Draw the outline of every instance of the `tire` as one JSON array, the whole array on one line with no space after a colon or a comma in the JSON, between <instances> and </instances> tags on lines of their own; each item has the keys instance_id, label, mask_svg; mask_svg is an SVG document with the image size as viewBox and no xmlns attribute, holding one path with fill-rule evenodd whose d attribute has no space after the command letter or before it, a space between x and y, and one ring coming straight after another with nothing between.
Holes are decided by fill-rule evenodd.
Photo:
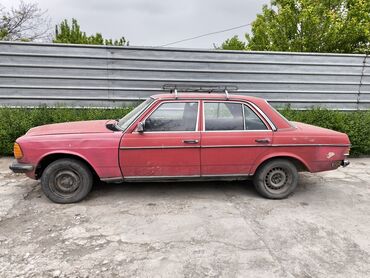
<instances>
[{"instance_id":1,"label":"tire","mask_svg":"<svg viewBox=\"0 0 370 278\"><path fill-rule=\"evenodd\" d=\"M44 193L51 201L62 204L79 202L86 197L91 190L93 183L93 177L91 171L84 163L74 159L59 159L48 165L44 171L41 178L41 186Z\"/></svg>"},{"instance_id":2,"label":"tire","mask_svg":"<svg viewBox=\"0 0 370 278\"><path fill-rule=\"evenodd\" d=\"M259 168L254 176L253 182L255 187L259 194L266 198L271 199L282 199L288 197L295 189L297 187L299 175L296 167L293 163L287 160L283 159L278 159L267 162Z\"/></svg>"}]
</instances>

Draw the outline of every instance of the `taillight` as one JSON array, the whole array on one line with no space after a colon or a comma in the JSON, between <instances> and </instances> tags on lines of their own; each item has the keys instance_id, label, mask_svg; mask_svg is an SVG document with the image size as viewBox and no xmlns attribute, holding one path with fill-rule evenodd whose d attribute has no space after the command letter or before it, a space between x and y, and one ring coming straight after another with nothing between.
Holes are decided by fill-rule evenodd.
<instances>
[{"instance_id":1,"label":"taillight","mask_svg":"<svg viewBox=\"0 0 370 278\"><path fill-rule=\"evenodd\" d=\"M348 148L344 151L344 155L349 156L350 152L350 147L346 147Z\"/></svg>"},{"instance_id":2,"label":"taillight","mask_svg":"<svg viewBox=\"0 0 370 278\"><path fill-rule=\"evenodd\" d=\"M13 151L15 159L16 157L16 159L20 159L24 156L23 155L21 148L18 143L14 143Z\"/></svg>"}]
</instances>

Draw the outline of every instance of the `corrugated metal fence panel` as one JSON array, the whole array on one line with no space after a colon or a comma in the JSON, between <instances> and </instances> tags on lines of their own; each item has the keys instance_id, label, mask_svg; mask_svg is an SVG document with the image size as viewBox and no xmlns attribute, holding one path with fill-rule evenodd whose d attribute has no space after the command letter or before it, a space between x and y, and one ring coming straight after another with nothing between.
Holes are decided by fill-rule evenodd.
<instances>
[{"instance_id":1,"label":"corrugated metal fence panel","mask_svg":"<svg viewBox=\"0 0 370 278\"><path fill-rule=\"evenodd\" d=\"M297 108L304 108L316 106L347 110L370 108L370 62L365 55L345 55L227 51L162 48L86 46L76 46L55 44L12 43L0 42L0 105L26 106L63 104L70 106L120 106L126 103L145 98L153 94L161 92L162 85L166 83L224 85L237 85L239 89L238 93L266 98L276 106L290 105Z\"/></svg>"},{"instance_id":2,"label":"corrugated metal fence panel","mask_svg":"<svg viewBox=\"0 0 370 278\"><path fill-rule=\"evenodd\" d=\"M362 109L369 109L370 107L370 57L368 56L367 56L364 63L363 74L360 87L359 102L359 108Z\"/></svg>"}]
</instances>

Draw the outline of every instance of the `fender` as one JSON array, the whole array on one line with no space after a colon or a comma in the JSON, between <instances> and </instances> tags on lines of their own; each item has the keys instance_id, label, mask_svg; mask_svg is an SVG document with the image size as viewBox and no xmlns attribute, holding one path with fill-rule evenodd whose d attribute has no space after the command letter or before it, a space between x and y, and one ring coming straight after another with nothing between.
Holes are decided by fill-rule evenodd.
<instances>
[{"instance_id":1,"label":"fender","mask_svg":"<svg viewBox=\"0 0 370 278\"><path fill-rule=\"evenodd\" d=\"M99 173L88 158L84 156L79 153L72 151L67 150L63 150L62 153L59 149L59 151L51 151L46 153L42 156L40 158L37 162L35 167L36 169L39 164L40 166L41 161L47 157L53 155L71 155L77 157L78 157L84 161L99 175Z\"/></svg>"},{"instance_id":2,"label":"fender","mask_svg":"<svg viewBox=\"0 0 370 278\"><path fill-rule=\"evenodd\" d=\"M312 170L308 163L301 157L295 154L288 152L277 152L273 151L275 152L270 152L266 154L263 155L263 156L256 160L252 167L250 171L250 174L253 175L259 166L263 164L266 161L273 158L288 157L299 161L300 162L311 172Z\"/></svg>"}]
</instances>

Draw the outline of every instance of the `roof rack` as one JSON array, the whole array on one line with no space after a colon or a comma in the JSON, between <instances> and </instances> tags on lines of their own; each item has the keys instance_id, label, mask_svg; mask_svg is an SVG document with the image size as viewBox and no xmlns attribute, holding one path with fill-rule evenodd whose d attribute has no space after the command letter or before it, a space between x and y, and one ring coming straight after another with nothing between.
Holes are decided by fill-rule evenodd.
<instances>
[{"instance_id":1,"label":"roof rack","mask_svg":"<svg viewBox=\"0 0 370 278\"><path fill-rule=\"evenodd\" d=\"M229 99L229 91L234 91L238 90L238 87L233 85L231 86L219 86L205 85L201 85L171 84L164 84L163 86L163 90L170 91L170 93L174 93L177 100L178 96L178 91L184 92L188 92L209 93L224 93L226 97L226 99Z\"/></svg>"}]
</instances>

